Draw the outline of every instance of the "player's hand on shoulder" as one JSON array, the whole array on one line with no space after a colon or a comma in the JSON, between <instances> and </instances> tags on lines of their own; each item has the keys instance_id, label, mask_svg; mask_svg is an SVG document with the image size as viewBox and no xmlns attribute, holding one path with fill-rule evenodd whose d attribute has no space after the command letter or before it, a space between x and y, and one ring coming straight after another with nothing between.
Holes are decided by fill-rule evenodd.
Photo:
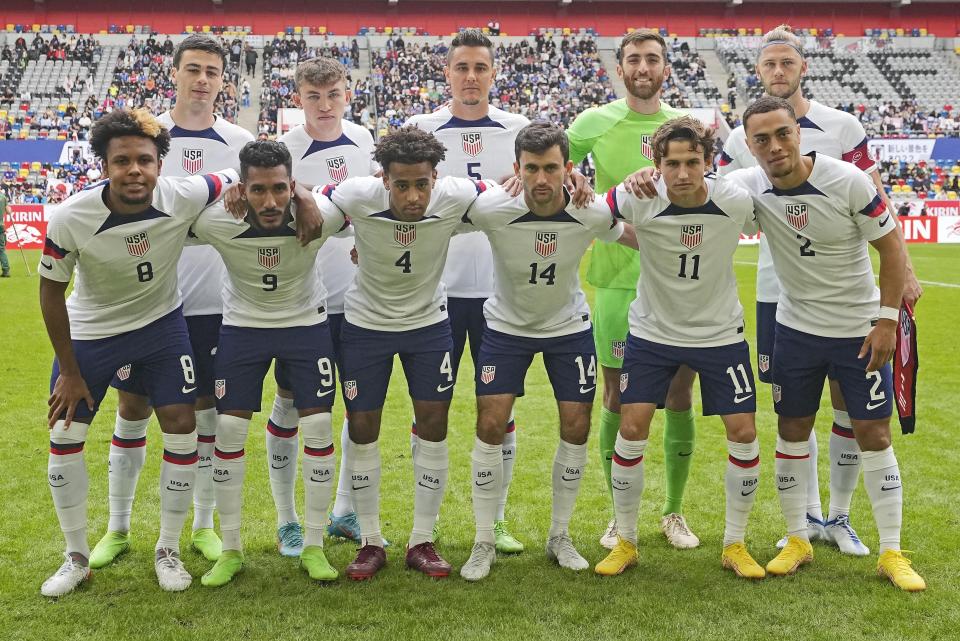
<instances>
[{"instance_id":1,"label":"player's hand on shoulder","mask_svg":"<svg viewBox=\"0 0 960 641\"><path fill-rule=\"evenodd\" d=\"M356 246L355 246L351 248L350 252L350 256L351 260L354 265L358 265L359 264L358 259L358 252Z\"/></svg>"},{"instance_id":2,"label":"player's hand on shoulder","mask_svg":"<svg viewBox=\"0 0 960 641\"><path fill-rule=\"evenodd\" d=\"M657 188L657 183L660 179L660 173L653 167L645 167L626 177L622 184L625 190L632 195L640 199L649 198L653 198L658 195Z\"/></svg>"},{"instance_id":3,"label":"player's hand on shoulder","mask_svg":"<svg viewBox=\"0 0 960 641\"><path fill-rule=\"evenodd\" d=\"M296 215L295 220L298 240L305 246L311 242L321 237L323 221L322 215L312 192L303 186L296 183L293 196L296 204Z\"/></svg>"},{"instance_id":4,"label":"player's hand on shoulder","mask_svg":"<svg viewBox=\"0 0 960 641\"><path fill-rule=\"evenodd\" d=\"M225 208L235 219L240 220L244 219L247 213L247 206L245 198L241 193L239 185L233 185L224 192L223 203Z\"/></svg>"},{"instance_id":5,"label":"player's hand on shoulder","mask_svg":"<svg viewBox=\"0 0 960 641\"><path fill-rule=\"evenodd\" d=\"M514 175L507 178L501 183L501 187L507 192L510 197L517 197L523 190L523 185L521 180L518 176Z\"/></svg>"},{"instance_id":6,"label":"player's hand on shoulder","mask_svg":"<svg viewBox=\"0 0 960 641\"><path fill-rule=\"evenodd\" d=\"M869 372L878 370L891 360L895 351L897 322L880 318L865 339L859 354L858 358L863 359L869 355L870 359L865 369Z\"/></svg>"},{"instance_id":7,"label":"player's hand on shoulder","mask_svg":"<svg viewBox=\"0 0 960 641\"><path fill-rule=\"evenodd\" d=\"M66 374L61 372L56 381L48 401L48 427L52 428L61 415L65 413L65 427L69 427L71 423L77 407L80 402L85 402L92 413L94 409L94 400L81 374Z\"/></svg>"},{"instance_id":8,"label":"player's hand on shoulder","mask_svg":"<svg viewBox=\"0 0 960 641\"><path fill-rule=\"evenodd\" d=\"M579 208L583 208L593 201L595 193L586 176L575 169L570 173L565 185L571 194L571 201L574 207Z\"/></svg>"}]
</instances>

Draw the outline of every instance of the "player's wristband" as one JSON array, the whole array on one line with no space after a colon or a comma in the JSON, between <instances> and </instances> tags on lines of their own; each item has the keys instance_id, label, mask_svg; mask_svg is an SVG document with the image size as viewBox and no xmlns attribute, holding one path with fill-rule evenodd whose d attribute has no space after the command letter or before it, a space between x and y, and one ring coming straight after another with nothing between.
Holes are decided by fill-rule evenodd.
<instances>
[{"instance_id":1,"label":"player's wristband","mask_svg":"<svg viewBox=\"0 0 960 641\"><path fill-rule=\"evenodd\" d=\"M899 309L893 308L894 307L881 306L879 312L878 318L881 319L892 320L890 321L898 322L900 313Z\"/></svg>"}]
</instances>

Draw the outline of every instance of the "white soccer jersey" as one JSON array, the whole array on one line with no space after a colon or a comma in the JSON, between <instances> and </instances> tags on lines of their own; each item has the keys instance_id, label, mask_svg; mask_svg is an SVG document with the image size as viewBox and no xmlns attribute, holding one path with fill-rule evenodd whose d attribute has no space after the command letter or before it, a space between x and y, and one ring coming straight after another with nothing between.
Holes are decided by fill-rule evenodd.
<instances>
[{"instance_id":1,"label":"white soccer jersey","mask_svg":"<svg viewBox=\"0 0 960 641\"><path fill-rule=\"evenodd\" d=\"M221 204L207 209L191 227L198 239L213 246L223 259L227 270L227 277L223 294L223 324L231 326L265 328L308 326L323 322L327 317L324 286L315 266L317 253L325 241L344 227L344 216L335 208L330 207L324 213L322 236L305 247L297 240L295 222L291 221L275 232L264 232L246 222L238 222Z\"/></svg>"},{"instance_id":2,"label":"white soccer jersey","mask_svg":"<svg viewBox=\"0 0 960 641\"><path fill-rule=\"evenodd\" d=\"M302 125L291 130L279 139L288 147L293 159L293 176L296 181L312 187L341 183L349 177L370 176L378 171L379 167L372 157L374 142L368 129L350 122L342 121L343 133L336 141L317 141L310 137ZM353 238L333 238L324 243L317 256L317 268L327 292L327 309L329 313L343 313L344 296L356 273L356 268L349 256L354 244Z\"/></svg>"},{"instance_id":3,"label":"white soccer jersey","mask_svg":"<svg viewBox=\"0 0 960 641\"><path fill-rule=\"evenodd\" d=\"M438 179L433 188L430 202L423 218L416 222L404 222L397 219L390 210L388 193L381 178L351 178L337 186L327 186L321 190L352 222L359 259L357 275L346 294L344 310L346 320L357 326L380 331L406 331L438 323L447 318L444 289L440 279L450 240L474 200L487 188L497 188L480 182L450 177Z\"/></svg>"},{"instance_id":4,"label":"white soccer jersey","mask_svg":"<svg viewBox=\"0 0 960 641\"><path fill-rule=\"evenodd\" d=\"M491 106L486 117L471 121L454 117L447 106L432 113L413 116L406 122L435 135L446 147L445 159L438 166L438 175L498 181L514 174L513 165L515 158L514 144L517 133L530 122L523 116L503 111ZM450 250L443 274L443 281L449 296L457 298L488 298L494 290L492 255L488 239L481 233L458 234L450 243Z\"/></svg>"},{"instance_id":5,"label":"white soccer jersey","mask_svg":"<svg viewBox=\"0 0 960 641\"><path fill-rule=\"evenodd\" d=\"M66 301L72 338L82 340L102 339L140 328L176 309L182 302L178 291L176 266L190 227L204 208L219 198L225 188L240 179L234 170L227 171L184 179L159 177L154 193L152 205L139 214L127 215L112 213L105 203L110 181L104 181L75 194L53 209L49 220L44 252L38 270L43 278L68 283L76 268L75 288Z\"/></svg>"},{"instance_id":6,"label":"white soccer jersey","mask_svg":"<svg viewBox=\"0 0 960 641\"><path fill-rule=\"evenodd\" d=\"M488 326L497 331L517 336L544 338L562 336L590 329L590 311L579 281L579 269L581 258L594 239L615 242L623 234L623 224L614 219L606 201L598 195L586 208L578 209L571 205L551 217L540 217L531 212L522 194L512 198L502 190L491 190L478 197L465 221L486 233L492 247L495 276L494 293L484 304L484 313Z\"/></svg>"},{"instance_id":7,"label":"white soccer jersey","mask_svg":"<svg viewBox=\"0 0 960 641\"><path fill-rule=\"evenodd\" d=\"M810 107L806 115L798 119L801 129L801 154L813 152L852 163L867 173L874 171L877 166L869 154L866 134L858 119L850 113L831 108L810 99ZM740 126L734 129L728 138L718 161L718 173L722 176L741 168L756 166L756 161L746 145L744 128ZM758 260L757 289L757 302L776 303L779 297L780 288L766 239L761 236Z\"/></svg>"},{"instance_id":8,"label":"white soccer jersey","mask_svg":"<svg viewBox=\"0 0 960 641\"><path fill-rule=\"evenodd\" d=\"M716 347L744 341L743 310L739 300L733 260L741 232L754 233L756 229L753 202L747 190L711 174L705 178L708 194L706 204L688 208L672 204L668 198L666 185L662 180L657 182L658 196L652 199L640 199L628 193L622 185L608 191L608 201L615 213L635 226L642 268L636 298L630 307L629 318L630 333L640 338L662 344L685 347Z\"/></svg>"},{"instance_id":9,"label":"white soccer jersey","mask_svg":"<svg viewBox=\"0 0 960 641\"><path fill-rule=\"evenodd\" d=\"M777 312L777 321L794 329L819 336L841 338L866 336L879 311L879 290L876 286L867 244L893 231L898 223L888 212L871 179L851 164L814 153L814 167L808 180L798 187L788 190L775 189L760 167L737 170L727 178L742 185L750 192L760 226L768 238L776 272L782 285Z\"/></svg>"},{"instance_id":10,"label":"white soccer jersey","mask_svg":"<svg viewBox=\"0 0 960 641\"><path fill-rule=\"evenodd\" d=\"M170 150L163 162L161 175L172 177L188 176L230 169L240 170L239 152L246 143L255 139L250 132L217 116L212 127L198 131L184 129L175 125L170 111L158 116L158 121L170 131L171 139ZM185 246L178 266L179 284L183 302L185 316L219 314L223 311L221 297L225 275L225 268L219 255L211 246Z\"/></svg>"}]
</instances>

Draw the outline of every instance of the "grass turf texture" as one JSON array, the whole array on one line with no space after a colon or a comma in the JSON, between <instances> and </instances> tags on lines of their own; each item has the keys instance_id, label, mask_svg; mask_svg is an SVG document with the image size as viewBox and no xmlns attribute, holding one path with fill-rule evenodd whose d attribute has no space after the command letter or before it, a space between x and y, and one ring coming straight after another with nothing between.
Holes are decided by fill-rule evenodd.
<instances>
[{"instance_id":1,"label":"grass turf texture","mask_svg":"<svg viewBox=\"0 0 960 641\"><path fill-rule=\"evenodd\" d=\"M132 550L76 592L54 603L40 596L38 585L60 565L63 542L44 478L47 463L46 396L52 354L38 309L37 276L26 277L19 256L10 255L15 277L0 282L3 319L3 390L0 394L0 485L5 507L0 532L0 629L3 639L245 639L436 638L439 631L450 638L582 639L722 639L954 639L960 622L959 564L956 559L958 515L955 500L960 484L946 456L957 416L954 329L960 314L960 288L928 285L918 312L921 353L918 432L907 439L894 426L894 443L905 481L904 548L915 550L914 561L930 587L920 595L905 594L875 576L877 534L862 484L853 499L853 523L873 554L866 558L845 557L823 544L814 544L815 562L794 577L747 583L720 569L724 498L725 438L719 418L697 418L697 446L685 503L686 517L703 542L695 551L673 551L658 528L663 491L661 414L656 418L647 455L646 489L640 516L640 564L620 577L603 579L588 571L575 575L550 564L542 552L551 508L550 472L557 439L555 404L539 359L528 374L527 395L517 403L518 459L507 512L511 530L528 548L521 556L500 559L485 582L468 585L456 573L469 556L473 535L469 469L475 418L470 361L466 359L451 414L449 484L441 516L443 535L438 549L456 567L450 580L433 581L403 568L403 551L413 516L409 435L411 411L402 378L396 370L385 410L381 444L384 469L381 506L384 534L392 540L386 569L370 583L313 584L293 559L281 559L274 548L275 519L268 483L262 433L267 414L256 414L250 431L244 517L245 571L228 587L216 590L201 588L198 577L212 565L190 549L187 528L181 543L185 564L196 579L190 591L173 595L160 592L151 564L158 530L160 435L154 420L149 429L147 459L134 508ZM748 532L748 546L761 565L773 557L784 527L772 481L775 425L769 386L759 385L758 424L762 449L762 482ZM107 519L107 458L117 397L109 392L89 435L85 453L90 477L90 546L105 530ZM592 435L588 470L571 527L574 541L592 564L606 554L596 541L611 514ZM922 280L960 285L960 246L940 245L909 248ZM752 343L756 247L740 248L736 268ZM356 554L353 544L327 541L328 558L341 572ZM825 396L817 428L823 453L828 449L829 403ZM825 507L828 500L828 461L820 455L820 484ZM263 408L269 412L274 386L267 380ZM343 405L338 400L333 423L340 426ZM32 269L39 252L27 252Z\"/></svg>"}]
</instances>

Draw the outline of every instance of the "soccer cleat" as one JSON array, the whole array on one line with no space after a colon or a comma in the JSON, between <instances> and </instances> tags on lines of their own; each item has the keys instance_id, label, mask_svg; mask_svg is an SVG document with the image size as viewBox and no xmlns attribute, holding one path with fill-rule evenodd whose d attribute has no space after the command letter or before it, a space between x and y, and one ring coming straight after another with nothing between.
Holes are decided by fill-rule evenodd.
<instances>
[{"instance_id":1,"label":"soccer cleat","mask_svg":"<svg viewBox=\"0 0 960 641\"><path fill-rule=\"evenodd\" d=\"M778 555L767 564L766 571L772 575L783 576L794 574L801 565L812 562L813 558L813 550L810 542L797 536L788 536L787 543Z\"/></svg>"},{"instance_id":2,"label":"soccer cleat","mask_svg":"<svg viewBox=\"0 0 960 641\"><path fill-rule=\"evenodd\" d=\"M491 568L496 559L496 550L495 545L485 542L478 542L474 544L470 557L461 569L460 573L463 578L468 581L478 581L488 576Z\"/></svg>"},{"instance_id":3,"label":"soccer cleat","mask_svg":"<svg viewBox=\"0 0 960 641\"><path fill-rule=\"evenodd\" d=\"M671 513L661 518L661 529L670 544L677 549L689 549L696 548L700 543L699 538L689 529L683 516L677 513Z\"/></svg>"},{"instance_id":4,"label":"soccer cleat","mask_svg":"<svg viewBox=\"0 0 960 641\"><path fill-rule=\"evenodd\" d=\"M303 548L300 557L300 566L306 570L311 579L318 581L333 581L337 579L339 575L337 571L329 563L321 546L308 546Z\"/></svg>"},{"instance_id":5,"label":"soccer cleat","mask_svg":"<svg viewBox=\"0 0 960 641\"><path fill-rule=\"evenodd\" d=\"M441 557L436 552L433 542L424 542L407 549L406 558L406 564L408 568L419 571L430 577L437 578L444 578L450 575L451 565Z\"/></svg>"},{"instance_id":6,"label":"soccer cleat","mask_svg":"<svg viewBox=\"0 0 960 641\"><path fill-rule=\"evenodd\" d=\"M808 513L806 516L807 522L807 532L809 541L831 541L825 529L825 522L817 519ZM786 544L788 536L785 536L777 542L776 547L781 550Z\"/></svg>"},{"instance_id":7,"label":"soccer cleat","mask_svg":"<svg viewBox=\"0 0 960 641\"><path fill-rule=\"evenodd\" d=\"M548 559L557 563L563 568L578 571L590 568L589 563L579 553L576 549L569 534L564 533L559 535L549 537L546 544L546 555Z\"/></svg>"},{"instance_id":8,"label":"soccer cleat","mask_svg":"<svg viewBox=\"0 0 960 641\"><path fill-rule=\"evenodd\" d=\"M118 557L129 549L130 536L128 532L108 531L95 546L91 553L89 561L89 565L91 569L99 569L105 567L114 561Z\"/></svg>"},{"instance_id":9,"label":"soccer cleat","mask_svg":"<svg viewBox=\"0 0 960 641\"><path fill-rule=\"evenodd\" d=\"M877 567L878 575L886 577L897 587L905 591L922 591L926 589L926 584L923 578L911 567L912 563L905 555L908 551L888 549L879 556Z\"/></svg>"},{"instance_id":10,"label":"soccer cleat","mask_svg":"<svg viewBox=\"0 0 960 641\"><path fill-rule=\"evenodd\" d=\"M229 549L223 551L220 557L212 568L201 577L201 584L207 587L221 587L232 581L235 576L242 570L244 562L244 557L242 551Z\"/></svg>"},{"instance_id":11,"label":"soccer cleat","mask_svg":"<svg viewBox=\"0 0 960 641\"><path fill-rule=\"evenodd\" d=\"M193 548L204 556L209 561L217 561L221 555L222 549L222 543L219 537L212 528L202 528L193 531L191 535L191 543Z\"/></svg>"},{"instance_id":12,"label":"soccer cleat","mask_svg":"<svg viewBox=\"0 0 960 641\"><path fill-rule=\"evenodd\" d=\"M65 561L55 573L43 582L41 589L41 594L46 597L57 598L70 593L82 583L91 577L91 572L89 567L80 563L77 559L69 554L65 554Z\"/></svg>"},{"instance_id":13,"label":"soccer cleat","mask_svg":"<svg viewBox=\"0 0 960 641\"><path fill-rule=\"evenodd\" d=\"M190 587L192 578L183 565L179 553L169 548L161 548L156 550L155 563L155 569L159 584L163 590L172 592L183 591Z\"/></svg>"},{"instance_id":14,"label":"soccer cleat","mask_svg":"<svg viewBox=\"0 0 960 641\"><path fill-rule=\"evenodd\" d=\"M617 543L608 555L594 567L596 573L605 576L614 576L622 573L628 568L638 563L638 556L637 545L618 536Z\"/></svg>"},{"instance_id":15,"label":"soccer cleat","mask_svg":"<svg viewBox=\"0 0 960 641\"><path fill-rule=\"evenodd\" d=\"M836 545L839 549L841 553L857 556L865 556L870 554L869 548L862 543L857 534L849 523L849 516L845 514L841 514L835 519L826 522L824 530L827 536L826 540Z\"/></svg>"},{"instance_id":16,"label":"soccer cleat","mask_svg":"<svg viewBox=\"0 0 960 641\"><path fill-rule=\"evenodd\" d=\"M326 527L328 536L349 540L359 544L361 543L361 536L359 524L356 513L350 513L338 517L330 513L327 528ZM387 539L380 537L383 543L383 547L389 547L390 543Z\"/></svg>"},{"instance_id":17,"label":"soccer cleat","mask_svg":"<svg viewBox=\"0 0 960 641\"><path fill-rule=\"evenodd\" d=\"M524 551L524 545L510 534L507 530L506 526L507 522L504 520L499 520L494 523L495 547L497 552L508 554L518 554Z\"/></svg>"},{"instance_id":18,"label":"soccer cleat","mask_svg":"<svg viewBox=\"0 0 960 641\"><path fill-rule=\"evenodd\" d=\"M285 523L278 527L276 537L277 547L281 556L293 558L301 556L304 544L302 528L299 522L294 521Z\"/></svg>"},{"instance_id":19,"label":"soccer cleat","mask_svg":"<svg viewBox=\"0 0 960 641\"><path fill-rule=\"evenodd\" d=\"M347 566L345 570L346 576L351 579L357 581L370 579L382 568L386 565L386 558L385 551L383 547L368 544L359 549L357 556L354 561Z\"/></svg>"},{"instance_id":20,"label":"soccer cleat","mask_svg":"<svg viewBox=\"0 0 960 641\"><path fill-rule=\"evenodd\" d=\"M601 536L599 541L600 545L607 549L612 550L618 545L617 523L615 518L609 521L607 528L604 534Z\"/></svg>"},{"instance_id":21,"label":"soccer cleat","mask_svg":"<svg viewBox=\"0 0 960 641\"><path fill-rule=\"evenodd\" d=\"M737 542L723 548L722 557L722 567L731 570L740 577L750 579L761 579L765 577L765 571L751 556L743 542Z\"/></svg>"}]
</instances>

